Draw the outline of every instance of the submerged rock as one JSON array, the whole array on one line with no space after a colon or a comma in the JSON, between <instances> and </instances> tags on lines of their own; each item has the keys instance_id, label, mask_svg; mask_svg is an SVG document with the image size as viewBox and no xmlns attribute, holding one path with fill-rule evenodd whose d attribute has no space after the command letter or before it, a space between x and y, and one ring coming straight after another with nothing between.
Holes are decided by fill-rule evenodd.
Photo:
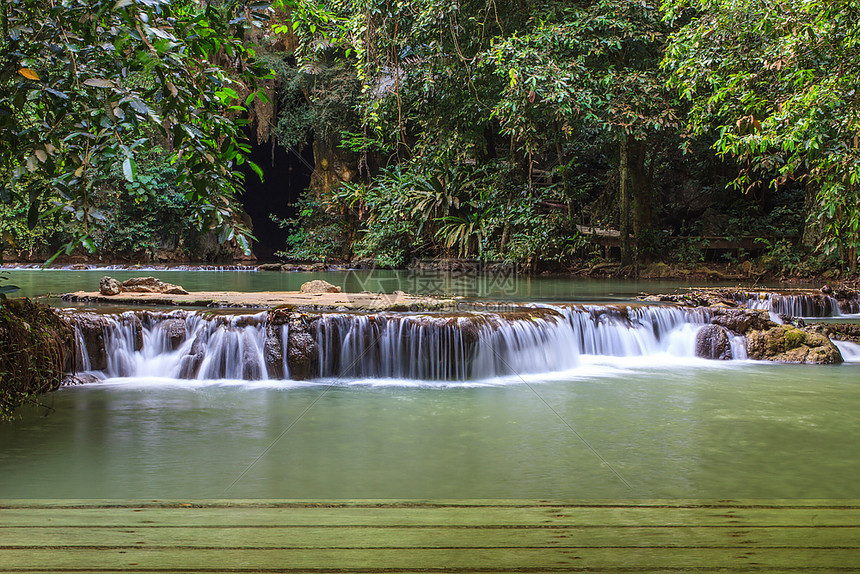
<instances>
[{"instance_id":1,"label":"submerged rock","mask_svg":"<svg viewBox=\"0 0 860 574\"><path fill-rule=\"evenodd\" d=\"M301 293L341 293L341 287L336 286L322 280L314 280L302 284L300 290Z\"/></svg>"},{"instance_id":2,"label":"submerged rock","mask_svg":"<svg viewBox=\"0 0 860 574\"><path fill-rule=\"evenodd\" d=\"M750 359L769 360L778 362L812 364L841 364L843 360L838 348L824 335L804 330L788 325L779 325L766 330L758 330L750 332L747 336L748 341L747 350Z\"/></svg>"},{"instance_id":3,"label":"submerged rock","mask_svg":"<svg viewBox=\"0 0 860 574\"><path fill-rule=\"evenodd\" d=\"M707 325L698 330L696 337L695 352L697 357L718 360L729 360L733 359L730 338L725 328L718 325Z\"/></svg>"}]
</instances>

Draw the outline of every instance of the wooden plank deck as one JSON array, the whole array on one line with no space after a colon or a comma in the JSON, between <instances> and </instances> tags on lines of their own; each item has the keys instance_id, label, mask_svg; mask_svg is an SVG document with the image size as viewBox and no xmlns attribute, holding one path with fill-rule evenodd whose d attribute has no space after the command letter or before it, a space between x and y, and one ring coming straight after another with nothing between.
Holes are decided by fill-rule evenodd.
<instances>
[{"instance_id":1,"label":"wooden plank deck","mask_svg":"<svg viewBox=\"0 0 860 574\"><path fill-rule=\"evenodd\" d=\"M6 501L0 501L0 572L150 573L157 572L210 573L309 573L527 572L673 573L684 572L860 572L860 501L589 502L508 501L395 502L389 501L321 502L261 501L161 502L73 501Z\"/></svg>"}]
</instances>

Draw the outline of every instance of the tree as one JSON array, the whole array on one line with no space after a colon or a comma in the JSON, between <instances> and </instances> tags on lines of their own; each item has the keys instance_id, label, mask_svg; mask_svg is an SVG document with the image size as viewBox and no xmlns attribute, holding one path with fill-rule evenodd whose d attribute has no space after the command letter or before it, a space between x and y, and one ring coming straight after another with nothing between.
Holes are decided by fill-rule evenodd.
<instances>
[{"instance_id":1,"label":"tree","mask_svg":"<svg viewBox=\"0 0 860 574\"><path fill-rule=\"evenodd\" d=\"M6 0L0 8L0 202L16 198L29 201L28 224L32 228L43 214L58 211L76 239L67 246L67 253L81 243L91 251L95 249L89 231L104 218L93 201L93 180L118 165L128 182L137 180L136 152L157 140L170 149L178 175L177 182L189 202L197 208L193 222L199 229L218 228L222 242L234 237L247 251L249 230L239 223L235 198L242 188L242 176L235 168L245 162L248 150L242 131L247 104L260 95L255 89L255 81L269 72L255 68L252 49L245 44L244 35L254 19L264 19L266 4L234 0L201 3L191 0Z\"/></svg>"},{"instance_id":2,"label":"tree","mask_svg":"<svg viewBox=\"0 0 860 574\"><path fill-rule=\"evenodd\" d=\"M667 20L686 23L671 38L663 65L671 75L671 83L691 105L690 126L694 133L715 133L717 154L734 157L742 168L733 184L745 190L782 185L791 180L804 182L812 193L813 207L807 215L822 224L825 248L839 252L842 262L853 272L856 268L860 243L860 101L856 71L860 68L860 2L855 0L663 0Z\"/></svg>"},{"instance_id":3,"label":"tree","mask_svg":"<svg viewBox=\"0 0 860 574\"><path fill-rule=\"evenodd\" d=\"M659 133L677 126L677 102L665 85L665 79L658 66L668 29L661 19L656 1L629 2L616 0L600 0L574 4L560 4L533 18L531 29L494 45L494 57L498 73L508 79L507 86L494 111L501 121L502 129L516 141L531 165L548 133L556 139L581 137L584 133L596 131L607 134L616 147L618 160L620 219L622 242L622 263L629 264L632 260L631 230L640 244L651 227L650 177L646 165L649 145Z\"/></svg>"}]
</instances>

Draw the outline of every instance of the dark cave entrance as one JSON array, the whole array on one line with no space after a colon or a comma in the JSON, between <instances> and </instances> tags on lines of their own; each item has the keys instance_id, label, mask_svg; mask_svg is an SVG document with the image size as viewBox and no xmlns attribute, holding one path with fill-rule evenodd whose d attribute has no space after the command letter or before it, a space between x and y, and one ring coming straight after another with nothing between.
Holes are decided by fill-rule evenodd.
<instances>
[{"instance_id":1,"label":"dark cave entrance","mask_svg":"<svg viewBox=\"0 0 860 574\"><path fill-rule=\"evenodd\" d=\"M301 152L267 142L259 145L251 142L250 159L260 167L264 174L263 182L246 164L240 167L245 175L245 189L241 199L245 212L250 216L253 227L253 234L257 240L253 244L253 251L260 262L276 260L274 253L285 249L288 232L271 219L271 213L280 219L294 218L297 214L295 203L309 186L314 168L314 163L312 146L308 145Z\"/></svg>"}]
</instances>

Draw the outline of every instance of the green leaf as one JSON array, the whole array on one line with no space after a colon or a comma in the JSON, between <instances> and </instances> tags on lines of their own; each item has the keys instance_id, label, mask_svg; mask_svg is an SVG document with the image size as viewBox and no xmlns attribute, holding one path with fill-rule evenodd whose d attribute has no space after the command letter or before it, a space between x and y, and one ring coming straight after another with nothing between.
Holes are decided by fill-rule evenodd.
<instances>
[{"instance_id":1,"label":"green leaf","mask_svg":"<svg viewBox=\"0 0 860 574\"><path fill-rule=\"evenodd\" d=\"M39 218L40 201L37 199L31 203L28 212L27 221L28 229L32 231L37 226Z\"/></svg>"},{"instance_id":2,"label":"green leaf","mask_svg":"<svg viewBox=\"0 0 860 574\"><path fill-rule=\"evenodd\" d=\"M257 174L260 179L261 182L265 181L264 180L264 176L263 171L257 164L252 161L249 160L248 163L252 170Z\"/></svg>"},{"instance_id":3,"label":"green leaf","mask_svg":"<svg viewBox=\"0 0 860 574\"><path fill-rule=\"evenodd\" d=\"M136 180L137 174L137 167L136 163L132 157L128 156L123 162L122 167L124 177L127 181L132 182Z\"/></svg>"}]
</instances>

